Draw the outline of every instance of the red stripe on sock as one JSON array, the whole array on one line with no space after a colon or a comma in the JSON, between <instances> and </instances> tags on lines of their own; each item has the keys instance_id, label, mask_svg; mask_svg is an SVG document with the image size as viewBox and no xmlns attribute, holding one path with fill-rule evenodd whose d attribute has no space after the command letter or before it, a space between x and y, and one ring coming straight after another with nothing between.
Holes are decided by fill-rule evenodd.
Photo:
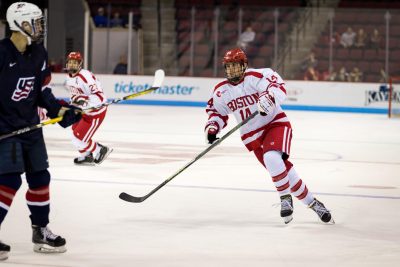
<instances>
[{"instance_id":1,"label":"red stripe on sock","mask_svg":"<svg viewBox=\"0 0 400 267\"><path fill-rule=\"evenodd\" d=\"M29 191L26 195L26 200L32 202L44 202L49 200L49 194L43 195L35 195L29 193Z\"/></svg>"},{"instance_id":2,"label":"red stripe on sock","mask_svg":"<svg viewBox=\"0 0 400 267\"><path fill-rule=\"evenodd\" d=\"M92 152L92 153L96 150L97 146L97 143L95 143L93 147L93 150L92 148L90 152Z\"/></svg>"},{"instance_id":3,"label":"red stripe on sock","mask_svg":"<svg viewBox=\"0 0 400 267\"><path fill-rule=\"evenodd\" d=\"M278 191L283 191L287 189L288 187L289 189L289 182L285 183L284 185L277 187L276 187Z\"/></svg>"},{"instance_id":4,"label":"red stripe on sock","mask_svg":"<svg viewBox=\"0 0 400 267\"><path fill-rule=\"evenodd\" d=\"M0 195L0 202L4 203L5 205L10 206L12 203L13 199L11 199L1 194Z\"/></svg>"},{"instance_id":5,"label":"red stripe on sock","mask_svg":"<svg viewBox=\"0 0 400 267\"><path fill-rule=\"evenodd\" d=\"M44 202L49 200L50 198L49 189L48 185L43 187L38 188L34 189L29 189L26 194L26 200L32 202Z\"/></svg>"},{"instance_id":6,"label":"red stripe on sock","mask_svg":"<svg viewBox=\"0 0 400 267\"><path fill-rule=\"evenodd\" d=\"M278 175L272 177L273 182L277 182L281 180L287 176L287 172L285 169L285 171Z\"/></svg>"},{"instance_id":7,"label":"red stripe on sock","mask_svg":"<svg viewBox=\"0 0 400 267\"><path fill-rule=\"evenodd\" d=\"M14 195L16 194L16 190L12 189L12 188L0 185L0 191L3 191L10 194Z\"/></svg>"},{"instance_id":8,"label":"red stripe on sock","mask_svg":"<svg viewBox=\"0 0 400 267\"><path fill-rule=\"evenodd\" d=\"M92 139L91 141L90 139L88 145L83 149L78 151L81 153L83 153L87 151L90 147L92 143Z\"/></svg>"},{"instance_id":9,"label":"red stripe on sock","mask_svg":"<svg viewBox=\"0 0 400 267\"><path fill-rule=\"evenodd\" d=\"M298 196L296 197L300 200L301 200L307 196L308 192L308 190L306 186L305 187L305 188L303 192L304 193L302 193Z\"/></svg>"},{"instance_id":10,"label":"red stripe on sock","mask_svg":"<svg viewBox=\"0 0 400 267\"><path fill-rule=\"evenodd\" d=\"M291 192L295 192L300 188L302 184L302 180L301 179L291 188Z\"/></svg>"},{"instance_id":11,"label":"red stripe on sock","mask_svg":"<svg viewBox=\"0 0 400 267\"><path fill-rule=\"evenodd\" d=\"M0 202L4 203L5 205L10 206L17 191L9 187L5 186L0 186Z\"/></svg>"}]
</instances>

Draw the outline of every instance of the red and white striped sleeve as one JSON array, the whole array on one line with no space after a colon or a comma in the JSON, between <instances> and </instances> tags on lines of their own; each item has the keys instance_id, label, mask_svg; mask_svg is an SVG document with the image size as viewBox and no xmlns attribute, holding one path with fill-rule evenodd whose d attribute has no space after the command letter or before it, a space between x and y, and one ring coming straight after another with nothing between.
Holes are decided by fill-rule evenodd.
<instances>
[{"instance_id":1,"label":"red and white striped sleeve","mask_svg":"<svg viewBox=\"0 0 400 267\"><path fill-rule=\"evenodd\" d=\"M284 81L283 80L279 74L271 69L265 69L267 70L263 71L263 76L264 76L260 82L264 84L257 86L257 87L263 91L268 91L273 93L275 100L275 102L281 105L284 101L285 100L287 95Z\"/></svg>"},{"instance_id":2,"label":"red and white striped sleeve","mask_svg":"<svg viewBox=\"0 0 400 267\"><path fill-rule=\"evenodd\" d=\"M222 101L220 97L216 97L215 93L214 95L215 89L211 97L207 103L206 112L209 115L208 120L206 124L205 129L209 126L212 125L216 126L219 132L225 127L227 126L228 118L228 113L226 108L224 108L224 103L222 103Z\"/></svg>"}]
</instances>

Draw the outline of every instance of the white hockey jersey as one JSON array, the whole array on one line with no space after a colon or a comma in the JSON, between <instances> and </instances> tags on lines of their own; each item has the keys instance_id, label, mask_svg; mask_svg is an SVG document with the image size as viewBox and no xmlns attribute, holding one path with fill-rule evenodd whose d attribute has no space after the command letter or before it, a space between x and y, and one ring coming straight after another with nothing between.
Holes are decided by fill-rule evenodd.
<instances>
[{"instance_id":1,"label":"white hockey jersey","mask_svg":"<svg viewBox=\"0 0 400 267\"><path fill-rule=\"evenodd\" d=\"M274 93L276 107L271 113L266 116L258 115L240 128L241 138L247 149L251 151L259 147L262 143L263 135L266 130L272 127L281 125L291 127L288 119L280 106L286 98L286 91L284 82L278 73L269 68L263 69L250 69L246 70L244 77L239 84L233 84L226 80L216 85L208 102L206 110L209 116L206 126L217 123L219 127L219 131L227 125L228 115L232 113L238 122L241 122L251 114L258 110L257 105L259 94L267 90Z\"/></svg>"},{"instance_id":2,"label":"white hockey jersey","mask_svg":"<svg viewBox=\"0 0 400 267\"><path fill-rule=\"evenodd\" d=\"M71 102L77 102L81 100L87 101L87 105L86 105L81 108L86 109L96 107L106 102L107 100L101 87L99 80L97 80L93 73L85 69L81 69L78 74L73 77L68 76L65 86L70 90L71 96ZM105 111L108 107L100 107L102 108L85 111L85 114L92 116L97 115Z\"/></svg>"}]
</instances>

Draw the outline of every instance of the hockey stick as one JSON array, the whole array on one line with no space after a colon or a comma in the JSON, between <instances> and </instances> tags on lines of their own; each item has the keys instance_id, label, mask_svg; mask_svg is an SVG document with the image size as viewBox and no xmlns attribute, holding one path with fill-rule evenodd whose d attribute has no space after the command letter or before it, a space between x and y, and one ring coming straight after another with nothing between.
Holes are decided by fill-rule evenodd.
<instances>
[{"instance_id":1,"label":"hockey stick","mask_svg":"<svg viewBox=\"0 0 400 267\"><path fill-rule=\"evenodd\" d=\"M141 197L136 197L131 195L124 192L122 192L119 196L119 198L125 201L130 202L138 203L142 202L148 198L161 188L167 184L170 181L181 173L195 162L201 158L207 153L218 145L235 131L255 117L259 112L260 111L257 111L253 113L247 118L238 124L214 143L208 147L189 162L175 173L147 194Z\"/></svg>"},{"instance_id":2,"label":"hockey stick","mask_svg":"<svg viewBox=\"0 0 400 267\"><path fill-rule=\"evenodd\" d=\"M54 124L61 121L63 117L61 116L43 122L35 125L26 127L12 132L7 134L3 135L0 136L0 140L6 139L7 138L25 133L33 130L38 129L50 124Z\"/></svg>"},{"instance_id":3,"label":"hockey stick","mask_svg":"<svg viewBox=\"0 0 400 267\"><path fill-rule=\"evenodd\" d=\"M115 99L111 101L95 107L83 110L83 114L88 111L110 105L124 100L128 100L142 95L147 94L160 88L165 76L165 74L163 70L160 69L155 72L155 75L152 87L143 91L128 95L122 98ZM58 117L54 118L40 123L35 125L26 127L0 136L0 140L1 140L14 136L18 135L34 130L41 128L47 125L54 124L61 121L63 119L63 115Z\"/></svg>"},{"instance_id":4,"label":"hockey stick","mask_svg":"<svg viewBox=\"0 0 400 267\"><path fill-rule=\"evenodd\" d=\"M107 102L96 107L85 109L82 111L88 111L101 108L102 107L117 103L122 101L127 100L143 95L150 93L160 88L163 82L165 75L164 71L162 69L158 69L155 73L153 84L151 88L120 98L115 99L111 100L113 101Z\"/></svg>"}]
</instances>

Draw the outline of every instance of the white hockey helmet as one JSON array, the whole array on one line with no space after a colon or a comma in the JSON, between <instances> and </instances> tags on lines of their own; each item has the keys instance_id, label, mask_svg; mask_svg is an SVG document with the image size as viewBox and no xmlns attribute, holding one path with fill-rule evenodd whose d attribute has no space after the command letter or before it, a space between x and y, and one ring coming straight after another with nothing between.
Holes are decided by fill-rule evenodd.
<instances>
[{"instance_id":1,"label":"white hockey helmet","mask_svg":"<svg viewBox=\"0 0 400 267\"><path fill-rule=\"evenodd\" d=\"M31 42L42 42L46 33L46 27L45 22L42 11L39 8L39 7L33 4L25 2L16 2L9 6L7 10L6 17L11 31L16 31L20 32L25 35L28 39L28 44L31 44Z\"/></svg>"}]
</instances>

